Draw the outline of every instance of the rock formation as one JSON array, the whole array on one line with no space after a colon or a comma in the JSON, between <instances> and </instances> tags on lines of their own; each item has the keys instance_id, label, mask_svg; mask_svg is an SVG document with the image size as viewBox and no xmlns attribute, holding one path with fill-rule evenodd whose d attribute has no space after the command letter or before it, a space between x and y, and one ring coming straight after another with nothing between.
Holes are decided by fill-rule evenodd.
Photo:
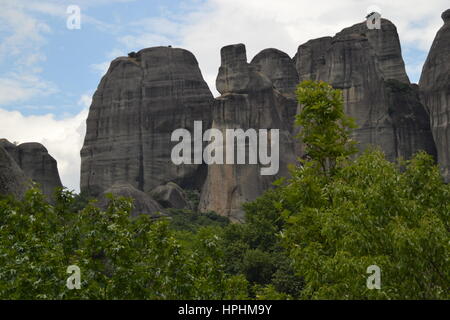
<instances>
[{"instance_id":1,"label":"rock formation","mask_svg":"<svg viewBox=\"0 0 450 320\"><path fill-rule=\"evenodd\" d=\"M87 121L87 132L81 154L81 190L86 191L92 195L98 195L117 182L126 182L139 190L147 192L160 185L172 181L183 187L187 186L200 188L204 180L205 167L201 165L174 165L171 160L171 150L175 142L171 142L171 134L175 129L184 128L191 131L195 120L203 120L203 127L210 127L210 108L213 97L200 72L197 61L191 53L183 49L164 47L143 49L131 57L120 57L113 61L94 94Z\"/></svg>"},{"instance_id":2,"label":"rock formation","mask_svg":"<svg viewBox=\"0 0 450 320\"><path fill-rule=\"evenodd\" d=\"M246 50L243 44L229 45L221 49L221 64L216 82L217 89L222 95L215 100L212 112L212 128L220 130L225 138L227 129L239 128L245 131L251 128L256 130L261 129L279 129L279 146L280 152L279 174L287 175L287 163L294 162L293 144L289 132L277 105L277 93L271 80L254 65L247 63ZM249 164L248 160L245 164L212 164L208 166L207 178L200 197L200 211L214 211L229 218L233 221L243 221L244 215L241 205L245 202L253 200L267 190L278 175L272 176L265 176L260 173L261 166L257 164ZM249 151L249 143L248 138L245 143L245 149Z\"/></svg>"},{"instance_id":3,"label":"rock formation","mask_svg":"<svg viewBox=\"0 0 450 320\"><path fill-rule=\"evenodd\" d=\"M14 160L0 143L0 195L12 195L17 198L21 198L23 196L31 182Z\"/></svg>"},{"instance_id":4,"label":"rock formation","mask_svg":"<svg viewBox=\"0 0 450 320\"><path fill-rule=\"evenodd\" d=\"M390 21L383 19L379 30L369 30L365 22L346 28L334 36L312 40L300 46L294 58L276 49L266 49L258 53L248 64L245 47L242 43L221 48L221 64L215 85L222 96L214 99L202 77L195 57L189 51L168 47L148 48L114 60L94 95L87 122L87 132L82 152L81 189L95 196L104 194L106 190L133 195L143 203L144 211L152 212L156 207L145 205L152 193L164 207L184 208L187 204L183 189L200 189L199 210L216 212L238 222L244 219L241 203L253 200L268 188L276 177L287 175L287 164L295 162L295 156L302 156L301 144L292 137L300 130L293 126L295 115L301 108L296 102L295 89L298 82L309 79L326 81L343 92L346 113L357 120L359 127L353 135L362 150L371 144L381 147L388 159L408 158L421 149L435 156L436 150L430 125L429 110L434 136L438 144L439 160L448 174L450 133L448 127L450 116L448 108L449 80L448 60L449 52L448 21L450 15L447 10L443 15L445 24L439 32L424 68L420 85L421 97L417 85L411 84L406 73L396 28ZM171 160L171 151L176 142L171 142L171 134L176 129L184 128L193 133L194 121L202 120L203 131L218 132L225 138L227 129L237 130L279 129L279 173L272 176L261 175L262 164L248 164L250 139L244 141L246 156L245 164L209 164L203 163L175 165ZM196 154L193 147L190 156Z\"/></svg>"},{"instance_id":5,"label":"rock formation","mask_svg":"<svg viewBox=\"0 0 450 320\"><path fill-rule=\"evenodd\" d=\"M189 204L185 193L183 189L174 183L172 182L167 183L167 184L159 186L152 191L151 194L154 199L159 202L162 206L166 208L185 209L189 208Z\"/></svg>"},{"instance_id":6,"label":"rock formation","mask_svg":"<svg viewBox=\"0 0 450 320\"><path fill-rule=\"evenodd\" d=\"M43 193L50 198L53 194L56 188L62 187L62 185L58 171L56 160L50 155L45 147L39 143L24 143L17 146L5 139L1 139L0 144L9 154L26 176L28 177L39 185Z\"/></svg>"},{"instance_id":7,"label":"rock formation","mask_svg":"<svg viewBox=\"0 0 450 320\"><path fill-rule=\"evenodd\" d=\"M450 8L441 14L444 24L437 33L423 68L419 84L423 103L426 107L430 115L432 132L436 143L438 156L438 160L443 170L443 175L447 182L450 182Z\"/></svg>"},{"instance_id":8,"label":"rock formation","mask_svg":"<svg viewBox=\"0 0 450 320\"><path fill-rule=\"evenodd\" d=\"M256 55L251 61L251 65L255 66L255 69L268 77L271 81L274 87L287 96L293 96L297 85L299 81L299 77L292 59L285 53L277 49L272 48L263 50Z\"/></svg>"},{"instance_id":9,"label":"rock formation","mask_svg":"<svg viewBox=\"0 0 450 320\"><path fill-rule=\"evenodd\" d=\"M101 209L105 210L108 206L110 199L106 196L110 194L116 197L123 197L128 198L133 200L133 208L131 212L131 216L134 217L138 216L140 214L145 214L157 217L162 215L162 209L160 205L149 195L135 188L131 185L126 183L116 183L106 190L100 195L98 205Z\"/></svg>"},{"instance_id":10,"label":"rock formation","mask_svg":"<svg viewBox=\"0 0 450 320\"><path fill-rule=\"evenodd\" d=\"M309 41L298 48L296 63L300 81L309 79L314 80L322 80L343 91L345 110L348 115L356 119L359 128L355 130L354 138L358 141L361 150L370 145L380 146L390 161L400 157L409 158L417 151L424 150L435 156L435 148L430 129L428 115L418 97L418 92L415 86L411 85L406 74L401 54L400 46L395 26L388 20L382 18L381 29L369 30L364 22L345 29L340 32L334 37L325 37Z\"/></svg>"},{"instance_id":11,"label":"rock formation","mask_svg":"<svg viewBox=\"0 0 450 320\"><path fill-rule=\"evenodd\" d=\"M283 121L291 133L293 132L295 115L297 110L297 101L295 95L296 86L298 85L299 79L295 64L291 58L285 53L276 49L265 49L259 53L252 59L251 64L258 71L266 76L270 79L275 90L275 94L277 102L276 105Z\"/></svg>"}]
</instances>

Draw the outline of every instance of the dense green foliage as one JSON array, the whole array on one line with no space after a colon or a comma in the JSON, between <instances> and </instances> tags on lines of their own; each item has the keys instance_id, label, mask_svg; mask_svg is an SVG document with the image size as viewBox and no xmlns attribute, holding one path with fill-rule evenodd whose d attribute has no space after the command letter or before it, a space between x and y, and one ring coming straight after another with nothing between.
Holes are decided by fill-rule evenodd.
<instances>
[{"instance_id":1,"label":"dense green foliage","mask_svg":"<svg viewBox=\"0 0 450 320\"><path fill-rule=\"evenodd\" d=\"M291 168L291 176L276 182L275 187L253 202L245 204L246 223L233 225L225 218L212 213L200 213L194 210L167 210L169 216L151 220L146 214L132 220L129 215L132 204L130 200L111 198L107 210L100 210L84 196L61 190L57 192L54 204L49 204L37 188L31 189L21 202L7 196L0 199L0 299L238 299L245 298L268 299L450 299L450 186L444 183L431 156L419 152L411 161L388 162L381 151L369 150L356 157L354 144L349 137L355 123L343 114L341 93L326 84L307 81L299 85L297 92L302 111L296 121L304 129L300 135L308 155ZM66 289L66 267L77 264L81 270L81 290ZM381 289L371 289L366 286L367 268L375 264L381 269ZM190 192L188 196L193 209L198 202L198 194Z\"/></svg>"},{"instance_id":2,"label":"dense green foliage","mask_svg":"<svg viewBox=\"0 0 450 320\"><path fill-rule=\"evenodd\" d=\"M224 272L223 254L218 249L218 239L216 235L208 232L200 232L191 238L191 248L183 247L169 228L169 222L164 220L154 221L144 214L137 219L130 219L131 202L125 199L111 199L108 209L102 212L91 203L78 213L72 209L76 206L76 196L67 191L59 191L55 205L49 205L37 189L31 189L22 202L7 198L0 200L0 299L31 299L35 298L52 299L72 298L93 299L232 299L242 298L246 296L246 281L240 276L230 276ZM66 286L66 280L69 275L65 271L69 265L77 265L81 271L81 290L69 290Z\"/></svg>"},{"instance_id":3,"label":"dense green foliage","mask_svg":"<svg viewBox=\"0 0 450 320\"><path fill-rule=\"evenodd\" d=\"M346 157L356 153L355 142L350 139L351 130L355 128L356 124L352 118L346 116L344 112L342 94L340 90L334 89L328 84L324 82L304 81L297 87L296 92L298 101L302 108L301 112L296 116L296 123L301 129L299 137L305 148L304 152L319 164L324 172L332 172L339 157Z\"/></svg>"},{"instance_id":4,"label":"dense green foliage","mask_svg":"<svg viewBox=\"0 0 450 320\"><path fill-rule=\"evenodd\" d=\"M450 187L444 184L432 157L420 152L405 167L388 162L380 151L372 151L364 154L351 163L338 163L339 168L332 177L325 177L313 163L308 163L301 169L293 170L293 176L274 192L266 194L255 202L263 202L267 212L273 213L273 223L283 221L284 225L277 234L293 261L295 273L304 277L304 286L299 297L306 299L448 299L450 290L450 270L449 266L450 250L450 224ZM372 264L381 268L381 290L370 290L366 287L367 269ZM273 203L268 203L269 197Z\"/></svg>"}]
</instances>

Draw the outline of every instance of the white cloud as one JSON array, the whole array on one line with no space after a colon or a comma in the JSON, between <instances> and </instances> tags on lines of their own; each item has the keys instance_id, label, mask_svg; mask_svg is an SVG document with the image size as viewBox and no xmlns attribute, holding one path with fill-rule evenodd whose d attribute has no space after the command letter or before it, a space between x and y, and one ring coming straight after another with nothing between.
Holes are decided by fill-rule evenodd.
<instances>
[{"instance_id":1,"label":"white cloud","mask_svg":"<svg viewBox=\"0 0 450 320\"><path fill-rule=\"evenodd\" d=\"M17 111L8 111L0 108L0 117L2 124L0 127L0 137L8 139L10 141L17 141L21 143L28 142L38 142L43 144L48 150L51 155L57 160L59 172L64 186L79 191L80 168L80 151L82 146L85 133L85 121L87 117L88 109L84 108L78 115L61 119L56 119L54 115L50 114L39 116L25 116L21 113ZM88 102L88 97L83 96L80 100L85 106Z\"/></svg>"},{"instance_id":2,"label":"white cloud","mask_svg":"<svg viewBox=\"0 0 450 320\"><path fill-rule=\"evenodd\" d=\"M196 55L205 78L213 92L217 93L215 89L215 80L220 62L220 48L226 45L236 43L244 43L247 48L248 61L261 50L272 47L280 49L293 56L299 45L311 39L324 36L332 36L344 28L364 20L369 6L376 6L380 8L384 17L392 21L397 26L402 46L428 51L435 35L442 22L440 15L448 6L448 0L408 0L394 1L390 0L366 1L346 0L332 1L268 0L209 0L196 7L183 16L177 15L170 12L160 19L148 19L133 23L141 26L140 32L134 31L117 39L129 48L138 49L151 46L173 44L188 49Z\"/></svg>"},{"instance_id":3,"label":"white cloud","mask_svg":"<svg viewBox=\"0 0 450 320\"><path fill-rule=\"evenodd\" d=\"M0 77L0 105L5 105L14 102L18 102L25 101L33 97L38 96L50 95L57 92L57 88L51 83L43 80L31 73L27 74L28 73L20 74L12 73Z\"/></svg>"},{"instance_id":4,"label":"white cloud","mask_svg":"<svg viewBox=\"0 0 450 320\"><path fill-rule=\"evenodd\" d=\"M78 102L78 105L83 106L85 108L89 108L92 102L92 94L86 93L81 96Z\"/></svg>"},{"instance_id":5,"label":"white cloud","mask_svg":"<svg viewBox=\"0 0 450 320\"><path fill-rule=\"evenodd\" d=\"M11 2L7 2L1 7L0 14L0 22L2 25L2 31L8 30L6 32L2 32L1 34L3 38L0 47L0 57L7 55L12 56L19 56L22 58L28 54L34 55L45 42L44 35L52 30L50 28L46 23L35 18L24 10L19 6ZM18 59L18 63L21 64L22 59Z\"/></svg>"}]
</instances>

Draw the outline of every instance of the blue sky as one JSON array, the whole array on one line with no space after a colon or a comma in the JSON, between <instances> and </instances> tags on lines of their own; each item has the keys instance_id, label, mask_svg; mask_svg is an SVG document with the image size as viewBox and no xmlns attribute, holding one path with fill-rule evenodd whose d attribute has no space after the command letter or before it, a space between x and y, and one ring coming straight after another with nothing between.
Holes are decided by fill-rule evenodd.
<instances>
[{"instance_id":1,"label":"blue sky","mask_svg":"<svg viewBox=\"0 0 450 320\"><path fill-rule=\"evenodd\" d=\"M36 1L24 1L22 6L16 5L15 1L0 1L0 3L8 3L13 11L24 12L27 16L36 21L35 33L39 38L26 39L26 35L16 40L16 52L5 52L0 61L0 70L2 77L14 77L18 72L21 79L26 76L34 76L39 83L29 83L36 88L36 93L31 95L30 100L24 89L23 98L4 98L5 103L0 99L1 107L7 110L17 110L26 115L42 115L51 112L58 118L78 114L85 104L78 100L85 95L91 95L108 63L116 56L125 54L130 50L140 50L134 43L124 43L123 38L129 35L135 36L134 28L136 23L167 16L174 17L181 14L188 8L192 9L196 6L201 5L201 1L164 1L158 0L136 1L66 1L48 1L48 8L27 8L27 2L40 3ZM77 4L81 10L81 29L70 30L66 26L66 21L69 16L65 11L69 4ZM0 37L4 39L13 36L18 29L6 27L0 29ZM162 36L159 41L149 41L149 46L161 44L166 44L164 32L160 32ZM34 59L32 65L24 65L23 58ZM170 41L175 41L176 36L171 35ZM37 67L36 73L29 69Z\"/></svg>"},{"instance_id":2,"label":"blue sky","mask_svg":"<svg viewBox=\"0 0 450 320\"><path fill-rule=\"evenodd\" d=\"M196 55L205 79L215 95L214 81L220 62L220 48L231 43L246 43L249 61L260 50L270 47L275 47L293 56L298 46L310 39L337 33L343 28L362 21L371 6L377 6L384 17L390 19L398 28L408 74L413 82L418 81L423 63L435 34L442 24L440 15L448 6L448 0L396 0L364 1L350 0L313 2L300 0L169 0L0 0L0 136L17 142L36 141L43 143L57 160L63 183L72 189L78 190L79 172L79 152L84 136L84 124L91 97L111 60L118 56L147 47L170 44L188 49ZM78 5L81 10L81 29L69 30L66 26L67 15L66 10L69 5Z\"/></svg>"}]
</instances>

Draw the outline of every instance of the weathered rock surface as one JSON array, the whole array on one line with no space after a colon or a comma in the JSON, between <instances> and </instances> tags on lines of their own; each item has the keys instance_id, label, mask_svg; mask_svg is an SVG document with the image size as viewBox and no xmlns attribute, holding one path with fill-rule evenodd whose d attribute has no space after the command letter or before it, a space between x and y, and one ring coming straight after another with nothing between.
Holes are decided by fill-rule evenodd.
<instances>
[{"instance_id":1,"label":"weathered rock surface","mask_svg":"<svg viewBox=\"0 0 450 320\"><path fill-rule=\"evenodd\" d=\"M82 152L81 189L95 196L110 192L135 198L140 207L133 214L159 211L161 207L149 194L155 195L164 207L185 208L187 203L183 189L197 189L201 191L199 209L203 211L215 211L237 222L245 219L241 204L253 200L267 190L278 176L287 176L287 164L295 162L295 155L302 156L302 145L292 138L299 129L293 126L295 115L299 110L294 94L296 85L303 80L322 80L343 91L345 112L356 120L359 127L353 135L363 149L370 145L380 146L390 161L399 157L408 158L421 149L436 156L433 133L438 145L439 159L448 177L450 162L449 147L450 139L448 98L449 94L449 11L443 14L445 24L438 33L424 68L420 84L421 97L417 85L411 84L406 73L396 28L390 21L383 19L380 30L369 30L364 22L344 29L333 37L325 37L309 41L300 46L294 59L276 49L267 49L260 52L248 64L245 46L241 44L227 46L221 49L221 64L215 85L222 96L214 99L202 77L195 57L187 50L164 47L149 48L114 60L95 93L87 122L87 132ZM192 133L195 120L203 120L203 131L214 128L226 139L226 129L279 129L279 170L277 175L267 176L261 175L262 164L248 164L248 138L245 143L246 164L173 164L170 157L172 148L177 142L171 142L171 134L175 129L184 128Z\"/></svg>"},{"instance_id":2,"label":"weathered rock surface","mask_svg":"<svg viewBox=\"0 0 450 320\"><path fill-rule=\"evenodd\" d=\"M216 99L213 108L213 115L212 128L220 130L225 138L227 129L234 129L239 128L245 131L251 128L256 130L261 129L279 129L279 149L280 159L278 175L271 176L267 175L261 175L261 164L248 164L248 154L246 164L212 164L208 166L207 178L201 194L199 208L203 211L214 211L229 218L233 221L243 221L244 215L241 205L245 202L253 200L267 190L278 176L287 174L287 163L292 163L294 159L293 143L286 125L284 122L277 106L277 92L269 78L257 70L255 66L248 63L244 44L229 45L221 49L221 65L216 83L218 90L222 95ZM248 153L248 138L245 143L245 148Z\"/></svg>"},{"instance_id":3,"label":"weathered rock surface","mask_svg":"<svg viewBox=\"0 0 450 320\"><path fill-rule=\"evenodd\" d=\"M19 167L15 161L2 145L0 145L0 195L12 195L18 198L22 197L28 188L31 182L30 180Z\"/></svg>"},{"instance_id":4,"label":"weathered rock surface","mask_svg":"<svg viewBox=\"0 0 450 320\"><path fill-rule=\"evenodd\" d=\"M95 92L87 121L87 132L81 154L81 190L86 191L92 195L98 195L117 182L127 182L139 190L147 192L159 185L172 181L183 187L200 187L204 180L205 167L201 165L174 165L171 160L171 148L178 142L171 142L171 134L175 129L184 128L192 132L194 120L203 120L203 127L210 127L210 107L213 97L200 72L197 61L191 53L183 49L164 47L156 47L141 50L132 57L123 57L115 59Z\"/></svg>"},{"instance_id":5,"label":"weathered rock surface","mask_svg":"<svg viewBox=\"0 0 450 320\"><path fill-rule=\"evenodd\" d=\"M289 55L277 49L271 48L260 51L252 60L251 65L256 67L254 68L268 77L271 81L274 87L287 96L293 96L297 85L299 81L299 79L295 64L289 56Z\"/></svg>"},{"instance_id":6,"label":"weathered rock surface","mask_svg":"<svg viewBox=\"0 0 450 320\"><path fill-rule=\"evenodd\" d=\"M422 101L429 112L431 121L431 126L438 153L438 160L443 170L443 175L447 182L450 182L450 8L441 14L444 24L437 33L423 68L419 84L420 88Z\"/></svg>"},{"instance_id":7,"label":"weathered rock surface","mask_svg":"<svg viewBox=\"0 0 450 320\"><path fill-rule=\"evenodd\" d=\"M183 189L173 182L170 182L164 185L156 187L151 193L152 197L161 204L164 208L173 208L180 209L189 208L189 204L187 200L186 195Z\"/></svg>"},{"instance_id":8,"label":"weathered rock surface","mask_svg":"<svg viewBox=\"0 0 450 320\"><path fill-rule=\"evenodd\" d=\"M369 30L364 22L345 29L340 32L333 38L327 37L312 40L300 46L297 53L296 63L300 81L309 79L326 81L343 92L346 113L356 119L359 128L355 130L354 138L358 141L361 150L370 145L380 146L389 160L393 160L401 156L407 158L419 150L424 150L435 155L435 148L429 125L429 116L419 101L416 88L410 84L404 68L398 37L395 26L388 20L382 18L381 29Z\"/></svg>"},{"instance_id":9,"label":"weathered rock surface","mask_svg":"<svg viewBox=\"0 0 450 320\"><path fill-rule=\"evenodd\" d=\"M11 156L27 177L31 178L35 182L40 185L42 192L49 197L52 196L56 188L62 187L62 185L59 174L56 160L51 156L43 145L39 143L23 143L17 146L4 139L0 139L0 144Z\"/></svg>"},{"instance_id":10,"label":"weathered rock surface","mask_svg":"<svg viewBox=\"0 0 450 320\"><path fill-rule=\"evenodd\" d=\"M111 194L116 197L122 197L129 198L133 199L133 208L131 212L131 216L135 217L141 214L145 214L150 215L156 217L163 215L162 211L162 207L148 194L144 192L137 189L130 184L124 183L116 183L101 194L99 198L98 206L103 209L106 209L109 203L109 199L105 195Z\"/></svg>"},{"instance_id":11,"label":"weathered rock surface","mask_svg":"<svg viewBox=\"0 0 450 320\"><path fill-rule=\"evenodd\" d=\"M295 64L295 62L285 53L277 49L270 48L272 49L266 49L260 52L252 59L251 64L258 71L268 77L271 81L274 88L277 102L276 105L283 121L292 134L294 128L293 124L297 110L297 101L295 95L296 86L298 85L299 79Z\"/></svg>"},{"instance_id":12,"label":"weathered rock surface","mask_svg":"<svg viewBox=\"0 0 450 320\"><path fill-rule=\"evenodd\" d=\"M382 19L381 24L381 29L375 29L371 30L367 28L366 22L360 23L344 29L335 36L344 40L354 36L357 40L359 35L367 39L376 57L377 66L381 72L382 76L385 80L392 79L405 83L410 83L407 74L406 74L404 62L402 57L400 43L396 27L393 23L386 19Z\"/></svg>"},{"instance_id":13,"label":"weathered rock surface","mask_svg":"<svg viewBox=\"0 0 450 320\"><path fill-rule=\"evenodd\" d=\"M216 85L217 91L223 95L229 93L239 94L240 93L246 94L254 90L259 91L267 89L272 89L273 85L268 77L257 71L257 68L248 64L245 45L241 44L236 45L231 45L221 48L221 64L216 81Z\"/></svg>"}]
</instances>

